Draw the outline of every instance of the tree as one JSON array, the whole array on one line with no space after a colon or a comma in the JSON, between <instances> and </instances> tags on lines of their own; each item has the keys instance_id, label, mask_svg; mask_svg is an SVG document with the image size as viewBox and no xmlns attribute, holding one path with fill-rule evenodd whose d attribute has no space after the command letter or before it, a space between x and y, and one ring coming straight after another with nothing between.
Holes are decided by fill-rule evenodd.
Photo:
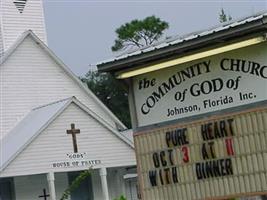
<instances>
[{"instance_id":1,"label":"tree","mask_svg":"<svg viewBox=\"0 0 267 200\"><path fill-rule=\"evenodd\" d=\"M123 87L121 83L109 74L105 73L100 73L96 71L89 71L85 76L80 79L87 84L88 88L92 90L95 94L128 128L131 128L130 112L129 111L127 90ZM142 20L134 20L119 27L116 32L118 39L116 39L112 51L126 50L127 48L136 47L140 48L141 47L152 44L160 39L163 34L163 31L169 27L168 23L154 16L150 16Z\"/></svg>"},{"instance_id":2,"label":"tree","mask_svg":"<svg viewBox=\"0 0 267 200\"><path fill-rule=\"evenodd\" d=\"M220 23L224 23L225 22L233 20L232 19L232 18L229 14L227 18L227 16L223 8L222 7L221 12L219 15L219 19Z\"/></svg>"},{"instance_id":3,"label":"tree","mask_svg":"<svg viewBox=\"0 0 267 200\"><path fill-rule=\"evenodd\" d=\"M115 44L111 47L112 51L114 51L125 50L129 48L136 47L140 48L149 45L153 44L155 41L159 40L162 35L163 35L163 31L167 29L170 25L166 22L161 20L161 19L154 16L149 16L142 20L132 20L131 22L123 24L123 25L116 29L117 39L115 40Z\"/></svg>"},{"instance_id":4,"label":"tree","mask_svg":"<svg viewBox=\"0 0 267 200\"><path fill-rule=\"evenodd\" d=\"M128 128L131 128L131 123L129 111L128 100L128 94L126 88L122 86L122 84L111 75L106 73L100 73L96 71L90 71L85 75L86 76L81 78L82 81L87 84L88 88L110 109Z\"/></svg>"}]
</instances>

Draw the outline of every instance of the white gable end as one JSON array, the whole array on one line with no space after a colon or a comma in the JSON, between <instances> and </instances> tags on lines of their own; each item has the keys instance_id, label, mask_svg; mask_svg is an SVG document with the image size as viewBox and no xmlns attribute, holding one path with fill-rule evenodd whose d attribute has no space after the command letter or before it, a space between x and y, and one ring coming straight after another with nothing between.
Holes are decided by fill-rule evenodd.
<instances>
[{"instance_id":1,"label":"white gable end","mask_svg":"<svg viewBox=\"0 0 267 200\"><path fill-rule=\"evenodd\" d=\"M67 156L73 154L73 145L72 136L66 133L66 129L70 129L70 124L75 123L75 128L80 129L80 133L77 135L78 153L82 153L86 156L85 160L100 160L101 164L96 165L96 168L101 167L128 166L135 165L135 156L133 148L130 145L123 141L83 110L72 102L56 119L13 160L0 175L0 177L33 174L45 173L49 171L55 171L53 172L79 170L88 168L88 166L74 167L55 167L54 163L71 162L76 161Z\"/></svg>"},{"instance_id":2,"label":"white gable end","mask_svg":"<svg viewBox=\"0 0 267 200\"><path fill-rule=\"evenodd\" d=\"M1 93L2 95L0 100L3 106L0 108L2 125L1 135L3 136L9 132L32 108L72 96L76 96L79 100L94 112L96 113L112 126L116 128L115 121L119 123L119 122L107 109L103 104L99 102L93 94L79 85L75 79L70 75L45 51L43 46L35 42L39 42L35 40L30 36L27 36L23 41L5 61L0 67L1 81Z\"/></svg>"}]
</instances>

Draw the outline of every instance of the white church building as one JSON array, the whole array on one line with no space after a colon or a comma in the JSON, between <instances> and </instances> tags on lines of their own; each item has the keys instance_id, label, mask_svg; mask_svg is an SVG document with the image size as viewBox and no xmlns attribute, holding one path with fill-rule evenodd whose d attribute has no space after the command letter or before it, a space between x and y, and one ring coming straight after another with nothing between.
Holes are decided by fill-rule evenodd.
<instances>
[{"instance_id":1,"label":"white church building","mask_svg":"<svg viewBox=\"0 0 267 200\"><path fill-rule=\"evenodd\" d=\"M131 131L127 131L124 125L70 70L48 47L44 19L42 0L0 0L0 131L0 200L54 200L59 199L63 193L82 170L91 169L91 175L70 195L69 200L112 200L122 195L127 196L128 200L137 200L136 162Z\"/></svg>"}]
</instances>

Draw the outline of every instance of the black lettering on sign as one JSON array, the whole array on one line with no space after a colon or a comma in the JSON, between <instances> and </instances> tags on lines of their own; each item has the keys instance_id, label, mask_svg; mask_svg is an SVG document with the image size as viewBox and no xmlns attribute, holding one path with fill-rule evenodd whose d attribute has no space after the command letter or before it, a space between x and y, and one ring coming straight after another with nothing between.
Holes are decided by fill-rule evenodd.
<instances>
[{"instance_id":1,"label":"black lettering on sign","mask_svg":"<svg viewBox=\"0 0 267 200\"><path fill-rule=\"evenodd\" d=\"M218 121L214 122L214 134L215 138L220 138L224 136L222 135L220 130L218 126L218 122L216 122Z\"/></svg>"},{"instance_id":2,"label":"black lettering on sign","mask_svg":"<svg viewBox=\"0 0 267 200\"><path fill-rule=\"evenodd\" d=\"M220 78L216 78L209 81L208 80L204 81L203 82L199 84L200 83L194 83L190 88L190 92L192 96L197 97L195 96L200 96L202 94L207 95L213 92L217 92L221 90L222 90L224 81Z\"/></svg>"},{"instance_id":3,"label":"black lettering on sign","mask_svg":"<svg viewBox=\"0 0 267 200\"><path fill-rule=\"evenodd\" d=\"M206 176L206 172L205 174L206 170L205 172L205 166L202 162L201 164L201 172L203 176L203 178L207 178Z\"/></svg>"},{"instance_id":4,"label":"black lettering on sign","mask_svg":"<svg viewBox=\"0 0 267 200\"><path fill-rule=\"evenodd\" d=\"M197 179L200 180L203 178L202 175L200 168L200 163L196 163L196 169Z\"/></svg>"},{"instance_id":5,"label":"black lettering on sign","mask_svg":"<svg viewBox=\"0 0 267 200\"><path fill-rule=\"evenodd\" d=\"M226 174L229 175L233 175L233 171L232 162L230 158L225 160L225 164Z\"/></svg>"},{"instance_id":6,"label":"black lettering on sign","mask_svg":"<svg viewBox=\"0 0 267 200\"><path fill-rule=\"evenodd\" d=\"M164 169L165 175L166 184L170 184L170 168L166 168Z\"/></svg>"},{"instance_id":7,"label":"black lettering on sign","mask_svg":"<svg viewBox=\"0 0 267 200\"><path fill-rule=\"evenodd\" d=\"M177 72L166 79L167 80L155 88L151 95L150 93L149 95L143 103L141 107L141 112L145 115L147 115L156 105L162 98L180 84L187 79L194 78L192 77L198 76L204 73L209 73L210 71L210 65L211 61L209 59L208 61L204 61L200 63L194 64L194 65L182 70ZM149 80L145 79L141 80L138 83L139 87L138 85L139 90L141 89L150 87L155 85L156 81L155 79Z\"/></svg>"},{"instance_id":8,"label":"black lettering on sign","mask_svg":"<svg viewBox=\"0 0 267 200\"><path fill-rule=\"evenodd\" d=\"M235 59L223 58L220 63L220 66L222 70L227 71L236 71L240 72L247 73L267 79L267 66L264 66L259 63L257 63L253 61L249 61L245 60Z\"/></svg>"},{"instance_id":9,"label":"black lettering on sign","mask_svg":"<svg viewBox=\"0 0 267 200\"><path fill-rule=\"evenodd\" d=\"M147 88L151 86L154 86L155 84L155 80L156 82L155 78L151 80L148 80L145 78L139 81L139 90Z\"/></svg>"},{"instance_id":10,"label":"black lettering on sign","mask_svg":"<svg viewBox=\"0 0 267 200\"><path fill-rule=\"evenodd\" d=\"M201 131L202 139L205 141L231 136L235 135L234 134L233 125L233 119L226 119L228 120L223 120L212 122L211 122L204 124L201 125Z\"/></svg>"},{"instance_id":11,"label":"black lettering on sign","mask_svg":"<svg viewBox=\"0 0 267 200\"><path fill-rule=\"evenodd\" d=\"M216 158L215 154L214 141L210 142L208 142L210 155L210 158L215 159Z\"/></svg>"},{"instance_id":12,"label":"black lettering on sign","mask_svg":"<svg viewBox=\"0 0 267 200\"><path fill-rule=\"evenodd\" d=\"M159 168L161 166L166 167L168 165L174 165L173 154L173 149L169 149L169 150L159 152L159 153L157 152L153 153L152 159L153 157L153 163L155 168Z\"/></svg>"},{"instance_id":13,"label":"black lettering on sign","mask_svg":"<svg viewBox=\"0 0 267 200\"><path fill-rule=\"evenodd\" d=\"M205 169L207 177L207 178L212 177L213 177L212 162L213 161L209 161L205 163L207 164L206 165L205 168L207 169Z\"/></svg>"},{"instance_id":14,"label":"black lettering on sign","mask_svg":"<svg viewBox=\"0 0 267 200\"><path fill-rule=\"evenodd\" d=\"M209 158L206 148L206 143L203 143L202 146L202 157L204 160L209 159Z\"/></svg>"},{"instance_id":15,"label":"black lettering on sign","mask_svg":"<svg viewBox=\"0 0 267 200\"><path fill-rule=\"evenodd\" d=\"M189 142L187 136L187 128L183 128L181 129L177 129L170 131L166 132L165 138L167 146L170 147L180 146L184 145L189 144Z\"/></svg>"},{"instance_id":16,"label":"black lettering on sign","mask_svg":"<svg viewBox=\"0 0 267 200\"><path fill-rule=\"evenodd\" d=\"M157 186L157 171L156 170L152 170L150 171L149 172L149 177L150 183L152 187L155 186Z\"/></svg>"},{"instance_id":17,"label":"black lettering on sign","mask_svg":"<svg viewBox=\"0 0 267 200\"><path fill-rule=\"evenodd\" d=\"M161 151L160 153L160 157L162 166L167 166L166 156L165 155L165 151Z\"/></svg>"},{"instance_id":18,"label":"black lettering on sign","mask_svg":"<svg viewBox=\"0 0 267 200\"><path fill-rule=\"evenodd\" d=\"M159 173L159 175L161 183L161 185L164 185L163 175L162 174L162 170L160 168Z\"/></svg>"},{"instance_id":19,"label":"black lettering on sign","mask_svg":"<svg viewBox=\"0 0 267 200\"><path fill-rule=\"evenodd\" d=\"M203 140L205 141L211 139L214 139L212 138L211 138L211 134L210 133L212 132L212 128L210 127L212 127L212 123L208 123L206 124L202 124L201 127L201 132Z\"/></svg>"},{"instance_id":20,"label":"black lettering on sign","mask_svg":"<svg viewBox=\"0 0 267 200\"><path fill-rule=\"evenodd\" d=\"M211 163L213 164L213 168L212 166L214 173L215 177L221 176L219 165L218 160L215 160Z\"/></svg>"},{"instance_id":21,"label":"black lettering on sign","mask_svg":"<svg viewBox=\"0 0 267 200\"><path fill-rule=\"evenodd\" d=\"M174 183L178 183L178 179L177 168L176 167L172 167L172 175L173 181Z\"/></svg>"},{"instance_id":22,"label":"black lettering on sign","mask_svg":"<svg viewBox=\"0 0 267 200\"><path fill-rule=\"evenodd\" d=\"M218 177L222 176L233 175L233 171L232 162L230 158L226 159L222 159L209 161L198 163L196 163L195 168L196 173L198 181L199 180L209 178Z\"/></svg>"},{"instance_id":23,"label":"black lettering on sign","mask_svg":"<svg viewBox=\"0 0 267 200\"><path fill-rule=\"evenodd\" d=\"M214 145L214 141L206 143L204 143L202 145L201 151L202 153L202 157L204 160L209 159L214 159L216 158Z\"/></svg>"},{"instance_id":24,"label":"black lettering on sign","mask_svg":"<svg viewBox=\"0 0 267 200\"><path fill-rule=\"evenodd\" d=\"M227 136L226 125L225 121L220 121L220 129L222 137L226 137Z\"/></svg>"},{"instance_id":25,"label":"black lettering on sign","mask_svg":"<svg viewBox=\"0 0 267 200\"><path fill-rule=\"evenodd\" d=\"M178 175L178 171L177 167L170 167L172 168L167 168L155 170L152 170L148 172L148 178L150 183L152 187L155 186L171 184L174 184L179 182Z\"/></svg>"},{"instance_id":26,"label":"black lettering on sign","mask_svg":"<svg viewBox=\"0 0 267 200\"><path fill-rule=\"evenodd\" d=\"M157 153L153 153L153 161L154 165L156 168L160 167L160 165L159 158Z\"/></svg>"},{"instance_id":27,"label":"black lettering on sign","mask_svg":"<svg viewBox=\"0 0 267 200\"><path fill-rule=\"evenodd\" d=\"M204 143L202 145L201 151L202 153L202 157L204 160L209 159L214 159L216 158L215 153L214 145L214 141L206 143Z\"/></svg>"},{"instance_id":28,"label":"black lettering on sign","mask_svg":"<svg viewBox=\"0 0 267 200\"><path fill-rule=\"evenodd\" d=\"M228 123L231 136L234 136L233 125L233 123L234 119L232 118L233 119L228 119L227 121Z\"/></svg>"}]
</instances>

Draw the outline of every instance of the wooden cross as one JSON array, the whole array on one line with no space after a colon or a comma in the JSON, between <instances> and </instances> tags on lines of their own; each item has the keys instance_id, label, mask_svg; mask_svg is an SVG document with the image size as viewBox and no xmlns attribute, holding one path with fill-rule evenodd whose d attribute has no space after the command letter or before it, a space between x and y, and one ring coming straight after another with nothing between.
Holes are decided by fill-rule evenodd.
<instances>
[{"instance_id":1,"label":"wooden cross","mask_svg":"<svg viewBox=\"0 0 267 200\"><path fill-rule=\"evenodd\" d=\"M47 197L51 196L48 194L46 194L46 189L43 189L43 195L40 195L39 198L42 198L43 196L44 200L47 200Z\"/></svg>"},{"instance_id":2,"label":"wooden cross","mask_svg":"<svg viewBox=\"0 0 267 200\"><path fill-rule=\"evenodd\" d=\"M72 136L73 143L74 153L77 153L78 152L78 148L77 143L76 134L79 134L80 133L80 129L75 129L75 124L71 124L71 129L66 131L68 133L66 134L71 134Z\"/></svg>"}]
</instances>

